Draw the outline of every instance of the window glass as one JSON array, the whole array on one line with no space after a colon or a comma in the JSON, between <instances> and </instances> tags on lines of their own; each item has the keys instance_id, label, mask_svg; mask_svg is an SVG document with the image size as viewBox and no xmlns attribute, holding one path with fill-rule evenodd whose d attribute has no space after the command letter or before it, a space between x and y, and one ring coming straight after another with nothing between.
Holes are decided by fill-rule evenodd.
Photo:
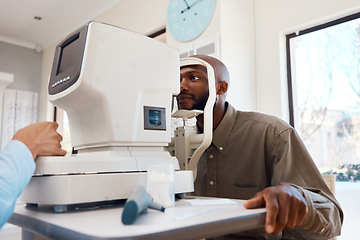
<instances>
[{"instance_id":1,"label":"window glass","mask_svg":"<svg viewBox=\"0 0 360 240\"><path fill-rule=\"evenodd\" d=\"M296 37L290 39L292 68L292 76L294 88L294 114L295 126L319 168L323 172L336 173L338 181L360 181L360 72L360 18L349 21Z\"/></svg>"}]
</instances>

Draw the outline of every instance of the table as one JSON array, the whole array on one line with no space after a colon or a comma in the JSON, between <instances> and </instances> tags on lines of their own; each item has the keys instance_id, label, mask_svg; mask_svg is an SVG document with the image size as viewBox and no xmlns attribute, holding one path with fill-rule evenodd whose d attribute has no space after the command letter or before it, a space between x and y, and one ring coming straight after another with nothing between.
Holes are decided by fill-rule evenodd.
<instances>
[{"instance_id":1,"label":"table","mask_svg":"<svg viewBox=\"0 0 360 240\"><path fill-rule=\"evenodd\" d=\"M167 208L164 212L148 209L146 213L141 213L132 226L122 224L121 219L124 203L122 202L102 207L98 209L76 209L63 213L54 213L51 207L42 206L36 207L27 207L24 205L16 205L14 213L8 222L23 228L23 240L38 239L42 237L53 239L101 240L140 239L144 240L149 239L170 239L177 240L207 238L258 228L264 226L266 209L256 209L248 210L243 207L243 200L234 200L217 198L189 197L175 202L175 207Z\"/></svg>"}]
</instances>

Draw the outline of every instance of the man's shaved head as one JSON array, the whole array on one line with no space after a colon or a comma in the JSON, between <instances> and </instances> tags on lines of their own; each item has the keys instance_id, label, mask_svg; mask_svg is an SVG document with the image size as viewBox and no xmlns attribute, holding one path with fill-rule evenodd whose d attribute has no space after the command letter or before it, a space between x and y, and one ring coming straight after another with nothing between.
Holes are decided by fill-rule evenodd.
<instances>
[{"instance_id":1,"label":"man's shaved head","mask_svg":"<svg viewBox=\"0 0 360 240\"><path fill-rule=\"evenodd\" d=\"M190 57L193 57L198 58L203 60L210 64L213 68L215 73L216 82L226 81L229 86L230 81L229 74L227 67L219 60L216 58L210 56L204 55L194 55Z\"/></svg>"}]
</instances>

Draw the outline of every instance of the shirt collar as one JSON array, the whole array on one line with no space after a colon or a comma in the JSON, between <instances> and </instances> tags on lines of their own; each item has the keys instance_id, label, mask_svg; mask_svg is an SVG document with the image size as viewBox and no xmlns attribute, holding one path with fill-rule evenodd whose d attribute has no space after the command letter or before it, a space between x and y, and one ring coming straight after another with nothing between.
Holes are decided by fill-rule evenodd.
<instances>
[{"instance_id":1,"label":"shirt collar","mask_svg":"<svg viewBox=\"0 0 360 240\"><path fill-rule=\"evenodd\" d=\"M226 143L232 130L237 116L237 112L235 108L230 104L226 101L227 107L227 109L223 118L213 133L213 138L212 142L222 154L225 149Z\"/></svg>"}]
</instances>

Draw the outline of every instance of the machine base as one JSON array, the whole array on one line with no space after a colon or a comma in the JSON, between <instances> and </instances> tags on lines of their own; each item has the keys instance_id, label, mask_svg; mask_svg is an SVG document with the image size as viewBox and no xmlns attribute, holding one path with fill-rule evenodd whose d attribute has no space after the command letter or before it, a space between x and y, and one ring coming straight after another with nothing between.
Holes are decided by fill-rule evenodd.
<instances>
[{"instance_id":1,"label":"machine base","mask_svg":"<svg viewBox=\"0 0 360 240\"><path fill-rule=\"evenodd\" d=\"M27 204L27 206L48 205L52 205L55 212L62 212L67 211L69 205L87 203L91 203L125 199L128 197L134 187L138 185L146 185L147 181L147 172L124 172L122 173L110 173L94 174L72 175L35 176L31 180L19 199ZM193 176L192 171L175 171L174 177L175 189L175 194L192 192L194 191Z\"/></svg>"},{"instance_id":2,"label":"machine base","mask_svg":"<svg viewBox=\"0 0 360 240\"><path fill-rule=\"evenodd\" d=\"M29 208L35 208L39 207L39 210L41 207L41 211L45 211L43 210L46 209L46 211L52 211L56 213L71 212L77 211L88 210L102 209L117 206L124 205L126 201L125 199L121 199L119 200L103 201L99 202L83 203L74 204L60 205L42 205L30 203L26 203L26 207Z\"/></svg>"}]
</instances>

